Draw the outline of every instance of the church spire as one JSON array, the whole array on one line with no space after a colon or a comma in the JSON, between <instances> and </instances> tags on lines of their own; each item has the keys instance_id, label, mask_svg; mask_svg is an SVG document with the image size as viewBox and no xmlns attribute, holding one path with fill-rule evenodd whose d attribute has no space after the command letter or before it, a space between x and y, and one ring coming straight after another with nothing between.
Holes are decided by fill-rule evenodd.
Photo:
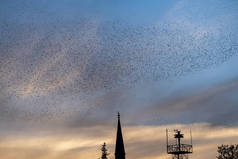
<instances>
[{"instance_id":1,"label":"church spire","mask_svg":"<svg viewBox=\"0 0 238 159\"><path fill-rule=\"evenodd\" d=\"M115 154L115 159L125 159L125 152L123 138L121 129L120 118L120 114L118 111L118 118L117 133L116 143Z\"/></svg>"}]
</instances>

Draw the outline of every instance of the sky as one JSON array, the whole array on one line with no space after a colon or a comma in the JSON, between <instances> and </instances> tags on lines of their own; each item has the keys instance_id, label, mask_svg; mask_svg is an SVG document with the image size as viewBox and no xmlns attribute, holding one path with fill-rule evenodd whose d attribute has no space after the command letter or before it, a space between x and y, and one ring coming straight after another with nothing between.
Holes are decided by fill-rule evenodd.
<instances>
[{"instance_id":1,"label":"sky","mask_svg":"<svg viewBox=\"0 0 238 159\"><path fill-rule=\"evenodd\" d=\"M106 141L110 154L109 159L114 158L117 117L117 112L121 112L121 119L127 159L166 159L171 158L166 152L165 130L181 129L185 134L185 143L188 142L190 128L193 135L194 152L189 158L194 159L203 158L208 159L217 157L217 146L224 144L234 144L238 143L238 39L238 1L233 0L85 0L0 0L0 7L0 153L1 159L68 159L99 158L101 145Z\"/></svg>"}]
</instances>

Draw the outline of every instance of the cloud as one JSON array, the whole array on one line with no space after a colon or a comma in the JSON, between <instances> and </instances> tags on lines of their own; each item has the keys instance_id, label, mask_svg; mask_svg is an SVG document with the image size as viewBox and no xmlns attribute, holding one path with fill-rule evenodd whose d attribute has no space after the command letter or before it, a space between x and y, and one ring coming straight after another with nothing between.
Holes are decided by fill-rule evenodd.
<instances>
[{"instance_id":1,"label":"cloud","mask_svg":"<svg viewBox=\"0 0 238 159\"><path fill-rule=\"evenodd\" d=\"M33 156L46 159L51 158L57 158L61 159L74 157L81 158L88 157L95 158L100 156L100 146L104 141L107 142L110 153L111 153L110 158L113 158L115 140L116 126L112 127L97 126L85 129L79 129L72 131L57 132L52 135L51 132L43 133L28 134L27 136L20 134L16 136L9 136L6 138L1 140L0 147L1 155L3 159L10 159L17 156L23 159ZM170 128L171 130L176 128L184 130L185 135L185 139L189 139L188 130L192 128L194 143L194 154L191 155L191 158L195 159L202 156L206 158L212 158L216 156L216 147L220 144L225 143L230 144L236 142L237 135L237 128L212 127L208 124L204 123L205 124L181 125L148 126L123 126L123 133L125 142L125 146L127 154L127 158L135 158L135 157L143 159L150 158L150 159L157 158L170 158L170 156L166 154L165 129ZM87 133L95 132L96 134L87 136ZM104 132L97 134L96 132ZM12 153L13 149L15 153ZM187 140L183 142L188 142Z\"/></svg>"},{"instance_id":2,"label":"cloud","mask_svg":"<svg viewBox=\"0 0 238 159\"><path fill-rule=\"evenodd\" d=\"M167 126L176 127L170 124L188 124L197 123L194 127L196 142L194 158L202 154L207 154L199 158L213 158L217 144L235 141L237 124L236 120L237 88L237 35L237 2L230 0L197 0L193 1L185 0L157 1L119 1L115 2L90 0L90 1L53 1L41 0L33 3L23 0L17 2L2 0L0 7L0 42L0 126L2 138L1 143L1 156L5 159L20 157L25 158L40 158L44 159L85 157L94 158L99 156L101 152L94 152L106 140L112 153L115 138L111 120L116 111L120 111L127 126L125 135L128 158L168 158L164 150L164 135L159 135ZM43 135L39 132L48 132Z\"/></svg>"}]
</instances>

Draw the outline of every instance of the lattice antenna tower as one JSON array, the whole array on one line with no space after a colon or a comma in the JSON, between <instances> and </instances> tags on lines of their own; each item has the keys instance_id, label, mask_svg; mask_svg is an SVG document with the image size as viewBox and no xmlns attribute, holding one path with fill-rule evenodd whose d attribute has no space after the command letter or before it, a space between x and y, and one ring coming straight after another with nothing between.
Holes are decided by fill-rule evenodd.
<instances>
[{"instance_id":1,"label":"lattice antenna tower","mask_svg":"<svg viewBox=\"0 0 238 159\"><path fill-rule=\"evenodd\" d=\"M184 134L182 134L180 130L174 130L174 137L175 143L171 144L169 142L168 129L166 129L166 135L167 149L167 153L171 155L172 155L172 159L188 159L189 154L191 154L193 153L193 149L192 136L191 129L190 132L190 144L183 144L180 140L184 138Z\"/></svg>"}]
</instances>

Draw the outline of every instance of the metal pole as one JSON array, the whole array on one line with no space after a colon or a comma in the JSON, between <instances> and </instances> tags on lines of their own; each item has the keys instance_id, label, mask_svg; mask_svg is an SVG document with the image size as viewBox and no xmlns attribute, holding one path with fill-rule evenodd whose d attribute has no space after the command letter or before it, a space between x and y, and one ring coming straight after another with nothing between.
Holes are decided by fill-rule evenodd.
<instances>
[{"instance_id":1,"label":"metal pole","mask_svg":"<svg viewBox=\"0 0 238 159\"><path fill-rule=\"evenodd\" d=\"M167 149L167 153L168 151L168 129L166 129L166 137Z\"/></svg>"},{"instance_id":2,"label":"metal pole","mask_svg":"<svg viewBox=\"0 0 238 159\"><path fill-rule=\"evenodd\" d=\"M190 128L190 135L191 141L191 145L193 145L192 133ZM192 152L193 150L193 146L192 147Z\"/></svg>"},{"instance_id":3,"label":"metal pole","mask_svg":"<svg viewBox=\"0 0 238 159\"><path fill-rule=\"evenodd\" d=\"M179 153L181 150L181 146L180 135L180 131L178 131L178 141L179 149ZM180 154L178 154L178 159L180 159Z\"/></svg>"}]
</instances>

